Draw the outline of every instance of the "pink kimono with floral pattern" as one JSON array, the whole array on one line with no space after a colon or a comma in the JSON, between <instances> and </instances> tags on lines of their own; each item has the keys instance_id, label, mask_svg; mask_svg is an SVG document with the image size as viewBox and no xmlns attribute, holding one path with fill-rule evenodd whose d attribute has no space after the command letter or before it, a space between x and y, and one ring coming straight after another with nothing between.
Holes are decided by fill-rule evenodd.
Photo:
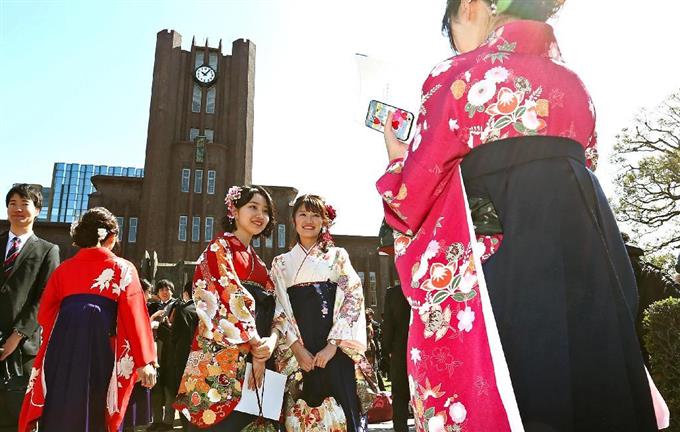
<instances>
[{"instance_id":1,"label":"pink kimono with floral pattern","mask_svg":"<svg viewBox=\"0 0 680 432\"><path fill-rule=\"evenodd\" d=\"M459 164L474 147L506 138L539 135L566 137L582 144L590 168L596 165L595 113L591 100L580 79L563 65L551 26L531 21L515 21L501 27L478 49L442 62L434 68L423 85L421 106L414 137L405 158L392 161L376 185L384 201L386 220L395 230L395 258L403 289L413 309L407 358L412 400L418 430L441 431L517 431L523 428L480 265L498 249L503 235L475 238Z\"/></svg>"}]
</instances>

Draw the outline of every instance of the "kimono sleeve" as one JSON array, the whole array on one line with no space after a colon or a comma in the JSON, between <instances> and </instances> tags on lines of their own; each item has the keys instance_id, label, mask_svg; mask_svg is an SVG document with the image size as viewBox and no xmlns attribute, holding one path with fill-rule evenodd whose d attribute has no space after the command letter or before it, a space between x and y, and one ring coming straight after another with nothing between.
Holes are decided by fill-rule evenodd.
<instances>
[{"instance_id":1,"label":"kimono sleeve","mask_svg":"<svg viewBox=\"0 0 680 432\"><path fill-rule=\"evenodd\" d=\"M366 322L363 290L360 278L351 265L348 254L345 249L339 248L333 266L334 276L337 286L333 325L327 338L340 340L340 346L354 349L362 353L366 350L367 343Z\"/></svg>"},{"instance_id":2,"label":"kimono sleeve","mask_svg":"<svg viewBox=\"0 0 680 432\"><path fill-rule=\"evenodd\" d=\"M447 185L461 159L470 149L460 138L456 107L451 92L440 86L426 91L427 81L422 93L443 92L423 103L421 111L428 113L419 118L414 137L405 158L391 161L385 172L378 181L376 185L383 201L387 223L396 230L411 236L417 232L433 205Z\"/></svg>"},{"instance_id":3,"label":"kimono sleeve","mask_svg":"<svg viewBox=\"0 0 680 432\"><path fill-rule=\"evenodd\" d=\"M118 312L119 324L125 328L125 333L136 368L142 367L148 364L157 362L154 341L147 310L145 298L136 269L131 263L118 260L121 271L120 287L121 291L118 300Z\"/></svg>"},{"instance_id":4,"label":"kimono sleeve","mask_svg":"<svg viewBox=\"0 0 680 432\"><path fill-rule=\"evenodd\" d=\"M255 307L254 301L241 284L235 270L231 250L224 239L218 239L207 248L199 259L193 282L193 296L199 321L199 329L200 335L224 346L243 344L258 336L254 319Z\"/></svg>"},{"instance_id":5,"label":"kimono sleeve","mask_svg":"<svg viewBox=\"0 0 680 432\"><path fill-rule=\"evenodd\" d=\"M274 259L271 269L270 276L275 286L276 305L273 322L273 327L278 333L285 344L285 347L289 347L300 338L299 337L288 299L287 291L288 285L284 276L283 261L283 257L279 256Z\"/></svg>"}]
</instances>

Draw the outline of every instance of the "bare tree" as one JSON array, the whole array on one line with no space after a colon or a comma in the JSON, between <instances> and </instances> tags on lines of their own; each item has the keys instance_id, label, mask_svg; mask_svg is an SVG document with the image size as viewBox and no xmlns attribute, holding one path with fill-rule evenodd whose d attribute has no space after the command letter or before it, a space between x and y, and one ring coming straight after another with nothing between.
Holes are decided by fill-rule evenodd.
<instances>
[{"instance_id":1,"label":"bare tree","mask_svg":"<svg viewBox=\"0 0 680 432\"><path fill-rule=\"evenodd\" d=\"M614 209L620 221L627 223L638 238L644 239L644 247L651 253L668 253L670 249L680 246L680 185L680 91L677 91L652 110L643 110L638 113L632 125L623 129L618 135L611 161L617 168L615 190Z\"/></svg>"}]
</instances>

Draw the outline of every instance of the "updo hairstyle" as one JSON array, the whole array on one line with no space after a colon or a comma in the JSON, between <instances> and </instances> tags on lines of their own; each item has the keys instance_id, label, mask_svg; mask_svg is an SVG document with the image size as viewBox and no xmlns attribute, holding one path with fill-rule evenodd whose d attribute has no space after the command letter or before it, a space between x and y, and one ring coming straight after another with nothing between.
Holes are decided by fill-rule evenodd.
<instances>
[{"instance_id":1,"label":"updo hairstyle","mask_svg":"<svg viewBox=\"0 0 680 432\"><path fill-rule=\"evenodd\" d=\"M103 207L95 207L88 210L80 216L79 220L72 225L71 230L71 236L75 245L82 248L94 247L106 241L110 236L118 234L119 229L117 221L114 215L107 209ZM101 228L106 231L100 231Z\"/></svg>"}]
</instances>

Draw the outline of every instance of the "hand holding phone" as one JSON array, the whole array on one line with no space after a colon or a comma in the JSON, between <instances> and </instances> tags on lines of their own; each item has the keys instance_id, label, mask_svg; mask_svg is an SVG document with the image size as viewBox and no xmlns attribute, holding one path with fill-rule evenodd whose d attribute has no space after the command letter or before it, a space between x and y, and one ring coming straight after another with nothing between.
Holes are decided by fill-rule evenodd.
<instances>
[{"instance_id":1,"label":"hand holding phone","mask_svg":"<svg viewBox=\"0 0 680 432\"><path fill-rule=\"evenodd\" d=\"M392 117L391 126L394 131L397 138L401 141L407 141L414 121L414 115L407 111L384 103L373 99L369 104L368 110L365 122L366 126L380 132L384 132L385 123L389 112L393 113Z\"/></svg>"}]
</instances>

